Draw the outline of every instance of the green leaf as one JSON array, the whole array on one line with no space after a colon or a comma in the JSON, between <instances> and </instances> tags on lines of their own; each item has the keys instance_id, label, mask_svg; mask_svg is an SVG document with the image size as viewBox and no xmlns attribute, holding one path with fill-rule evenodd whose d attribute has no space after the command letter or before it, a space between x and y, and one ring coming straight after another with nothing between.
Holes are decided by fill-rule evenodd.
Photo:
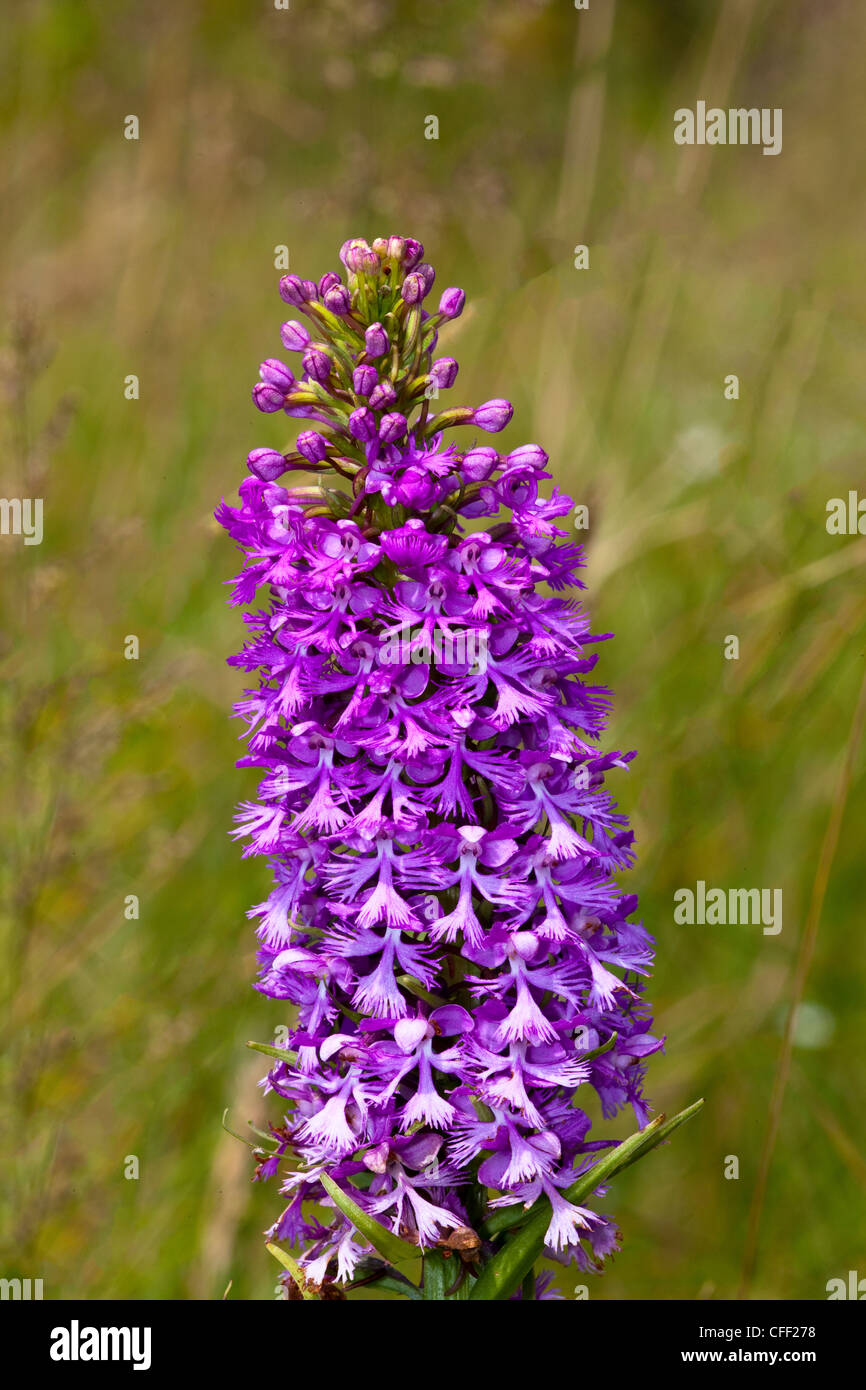
<instances>
[{"instance_id":1,"label":"green leaf","mask_svg":"<svg viewBox=\"0 0 866 1390\"><path fill-rule=\"evenodd\" d=\"M615 1044L617 1040L617 1033L613 1032L610 1037L605 1043L590 1051L581 1054L579 1060L585 1062L596 1058L611 1049Z\"/></svg>"},{"instance_id":2,"label":"green leaf","mask_svg":"<svg viewBox=\"0 0 866 1390\"><path fill-rule=\"evenodd\" d=\"M535 1203L525 1217L525 1221L486 1265L470 1295L473 1300L506 1300L530 1273L544 1246L544 1237L551 1218L551 1205L545 1198ZM606 1153L563 1194L572 1203L579 1204L592 1194L597 1188L663 1142L671 1133L695 1114L703 1104L702 1099L669 1120L662 1114L648 1125ZM485 1230L490 1233L498 1212L485 1223Z\"/></svg>"},{"instance_id":3,"label":"green leaf","mask_svg":"<svg viewBox=\"0 0 866 1390\"><path fill-rule=\"evenodd\" d=\"M657 1130L650 1134L651 1126L647 1126L643 1131L639 1131L639 1136L645 1136L645 1141L634 1151L624 1156L613 1171L618 1173L624 1170L667 1139L674 1131L691 1118L702 1108L704 1102L703 1097L669 1120L664 1115L657 1117L662 1122ZM625 1146L620 1146L613 1152L618 1152Z\"/></svg>"},{"instance_id":4,"label":"green leaf","mask_svg":"<svg viewBox=\"0 0 866 1390\"><path fill-rule=\"evenodd\" d=\"M361 1278L346 1286L348 1293L357 1288L366 1287L376 1291L383 1290L396 1293L413 1301L421 1301L423 1296L416 1286L397 1271L388 1267L384 1267L385 1271L374 1278Z\"/></svg>"},{"instance_id":5,"label":"green leaf","mask_svg":"<svg viewBox=\"0 0 866 1390\"><path fill-rule=\"evenodd\" d=\"M322 1173L321 1180L326 1190L340 1210L363 1236L386 1261L393 1265L420 1258L420 1250L389 1230L363 1209L327 1174Z\"/></svg>"},{"instance_id":6,"label":"green leaf","mask_svg":"<svg viewBox=\"0 0 866 1390\"><path fill-rule=\"evenodd\" d=\"M297 1054L289 1049L281 1049L274 1046L253 1041L249 1041L244 1045L251 1049L291 1064L295 1064L297 1060Z\"/></svg>"},{"instance_id":7,"label":"green leaf","mask_svg":"<svg viewBox=\"0 0 866 1390\"><path fill-rule=\"evenodd\" d=\"M313 1286L307 1279L301 1268L293 1258L275 1244L267 1243L266 1248L290 1273L301 1293L303 1299L307 1301L321 1301Z\"/></svg>"},{"instance_id":8,"label":"green leaf","mask_svg":"<svg viewBox=\"0 0 866 1390\"><path fill-rule=\"evenodd\" d=\"M409 1281L405 1281L385 1274L372 1285L377 1289L382 1289L396 1293L413 1301L421 1301L423 1296L415 1285Z\"/></svg>"}]
</instances>

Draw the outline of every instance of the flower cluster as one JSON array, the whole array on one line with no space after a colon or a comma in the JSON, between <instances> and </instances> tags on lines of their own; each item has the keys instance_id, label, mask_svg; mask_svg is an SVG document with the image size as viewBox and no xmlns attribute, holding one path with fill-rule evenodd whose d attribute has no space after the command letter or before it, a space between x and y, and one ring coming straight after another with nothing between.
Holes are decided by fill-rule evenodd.
<instances>
[{"instance_id":1,"label":"flower cluster","mask_svg":"<svg viewBox=\"0 0 866 1390\"><path fill-rule=\"evenodd\" d=\"M436 353L439 329L463 311L464 293L452 287L427 309L435 275L416 240L392 237L343 245L343 273L329 272L317 283L286 275L279 294L297 315L282 325L282 343L301 365L265 360L252 396L262 412L284 412L303 424L293 449L255 448L237 509L223 504L216 514L245 554L233 601L248 606L263 589L267 605L245 615L249 640L232 664L259 677L236 708L249 727L249 753L239 764L264 770L256 801L242 804L235 834L273 864L274 890L249 914L259 919L260 991L291 1004L294 1027L264 1084L286 1101L286 1114L258 1171L267 1178L279 1170L288 1204L269 1235L299 1244L309 1278L347 1280L371 1248L330 1199L320 1179L326 1173L372 1216L424 1250L480 1223L491 1207L550 1199L547 1253L593 1268L618 1245L612 1221L568 1201L563 1192L609 1141L589 1139L590 1121L575 1099L581 1085L593 1087L608 1118L629 1103L643 1126L643 1059L658 1048L640 994L651 963L651 941L614 877L633 863L633 836L604 785L604 773L634 756L599 750L610 694L588 680L597 659L587 617L566 590L580 583L581 551L559 525L573 504L555 488L544 498L547 456L535 443L501 453L478 438L504 429L513 413L507 400L439 411L439 394L454 385L459 364ZM393 638L408 633L405 650L438 651L440 660L393 661ZM449 441L456 425L472 430L467 448Z\"/></svg>"}]
</instances>

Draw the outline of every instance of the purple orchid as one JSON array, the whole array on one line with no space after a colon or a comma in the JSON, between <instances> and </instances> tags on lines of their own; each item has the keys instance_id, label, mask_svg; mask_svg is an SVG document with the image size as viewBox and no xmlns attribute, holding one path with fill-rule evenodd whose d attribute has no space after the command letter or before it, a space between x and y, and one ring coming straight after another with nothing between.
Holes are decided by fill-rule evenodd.
<instances>
[{"instance_id":1,"label":"purple orchid","mask_svg":"<svg viewBox=\"0 0 866 1390\"><path fill-rule=\"evenodd\" d=\"M463 312L463 290L445 289L436 315L421 307L435 280L418 241L392 237L346 242L340 253L346 275L329 272L317 284L284 276L279 293L305 320L282 324L283 348L300 355L299 376L276 358L265 361L253 399L266 414L281 410L305 422L294 449L253 449L238 508L223 504L215 514L245 555L232 603L265 602L245 616L249 641L231 663L258 678L235 709L248 726L249 751L239 764L262 770L257 800L242 806L235 834L273 866L274 889L250 914L259 920L260 991L292 1005L293 1031L263 1084L288 1104L276 1148L260 1164L259 1177L279 1176L288 1205L268 1235L299 1244L301 1268L314 1283L362 1275L375 1251L322 1184L326 1173L365 1213L426 1255L456 1249L456 1232L470 1232L475 1274L495 1248L475 1233L493 1212L547 1202L546 1255L588 1270L618 1248L613 1223L564 1193L611 1141L589 1139L590 1121L576 1102L582 1087L594 1089L607 1117L630 1105L641 1128L649 1119L642 1092L646 1057L660 1048L641 996L653 945L614 876L633 863L633 835L603 785L608 768L626 768L632 756L600 752L610 693L588 681L597 659L585 614L565 589L581 585L582 551L559 524L573 504L558 492L541 497L548 455L535 443L500 453L476 435L503 430L513 415L508 400L433 414L434 397L458 377L454 358L433 358L438 328ZM289 469L313 474L313 484L284 488L278 478ZM459 424L470 428L465 448L445 434ZM534 1296L556 1297L542 1279Z\"/></svg>"}]
</instances>

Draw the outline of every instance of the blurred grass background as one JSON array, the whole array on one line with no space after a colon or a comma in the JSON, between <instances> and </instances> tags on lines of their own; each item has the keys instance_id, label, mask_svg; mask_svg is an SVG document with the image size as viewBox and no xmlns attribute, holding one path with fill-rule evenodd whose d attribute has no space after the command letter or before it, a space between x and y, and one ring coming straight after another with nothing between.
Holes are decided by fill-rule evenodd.
<instances>
[{"instance_id":1,"label":"blurred grass background","mask_svg":"<svg viewBox=\"0 0 866 1390\"><path fill-rule=\"evenodd\" d=\"M604 1205L624 1228L625 1248L601 1279L563 1274L563 1291L588 1281L591 1298L731 1298L739 1289L773 1092L824 837L834 808L842 828L824 856L828 879L760 1221L751 1296L822 1299L828 1279L866 1268L864 1134L863 761L850 734L863 674L866 538L826 534L826 500L865 486L863 381L866 351L862 60L866 11L843 0L593 0L585 13L563 0L486 5L474 0L292 0L289 12L261 0L186 1L21 0L6 16L0 71L3 358L2 496L45 498L44 544L0 537L4 735L1 1274L44 1278L46 1298L215 1298L271 1298L276 1275L259 1236L280 1209L274 1184L250 1185L247 1151L219 1127L226 1105L236 1129L265 1115L245 1038L265 1038L282 1019L253 989L253 935L244 910L265 895L266 865L241 859L224 832L255 777L232 769L238 731L226 716L241 682L223 663L242 633L222 587L237 559L210 514L222 495L233 500L249 448L282 440L279 422L257 415L248 396L260 359L280 351L274 246L288 244L293 272L319 278L346 237L400 232L422 238L442 284L464 285L471 305L447 339L463 366L455 404L508 394L517 405L506 443L543 442L559 483L590 508L588 598L598 630L615 630L600 671L617 696L609 743L641 755L613 787L636 826L640 859L632 880L659 951L650 994L669 1046L651 1065L649 1095L670 1113L704 1094L706 1110L666 1147L619 1179ZM707 104L784 108L784 149L675 147L673 110ZM714 886L783 888L785 928L675 926L672 893L701 879ZM573 269L576 244L590 246L590 269ZM122 138L128 114L140 117L140 141ZM740 376L740 400L723 398L728 373ZM124 399L126 375L140 377L140 400ZM140 638L140 660L124 660L126 635ZM123 1178L126 1155L139 1156L140 1180ZM739 636L740 660L723 659L727 635ZM128 894L140 896L140 920L123 917ZM428 114L440 118L439 141L423 139ZM725 1156L739 1157L740 1179L724 1179ZM853 759L847 803L839 782L847 755Z\"/></svg>"}]
</instances>

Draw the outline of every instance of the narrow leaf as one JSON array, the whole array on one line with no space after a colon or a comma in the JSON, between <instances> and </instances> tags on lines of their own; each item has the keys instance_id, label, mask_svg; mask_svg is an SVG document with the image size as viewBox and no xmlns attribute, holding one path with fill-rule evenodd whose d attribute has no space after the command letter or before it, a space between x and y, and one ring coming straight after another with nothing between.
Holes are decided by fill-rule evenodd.
<instances>
[{"instance_id":1,"label":"narrow leaf","mask_svg":"<svg viewBox=\"0 0 866 1390\"><path fill-rule=\"evenodd\" d=\"M615 1030L606 1042L593 1050L580 1054L579 1059L582 1062L590 1061L605 1053L615 1045L618 1036Z\"/></svg>"},{"instance_id":2,"label":"narrow leaf","mask_svg":"<svg viewBox=\"0 0 866 1390\"><path fill-rule=\"evenodd\" d=\"M347 1291L351 1291L355 1288L368 1287L376 1291L383 1290L396 1293L413 1301L420 1301L423 1297L419 1289L395 1270L389 1273L385 1273L374 1279L362 1279L347 1285Z\"/></svg>"},{"instance_id":3,"label":"narrow leaf","mask_svg":"<svg viewBox=\"0 0 866 1390\"><path fill-rule=\"evenodd\" d=\"M298 1263L289 1255L275 1244L268 1243L265 1248L288 1270L299 1289L303 1299L307 1301L321 1301L313 1286L307 1279Z\"/></svg>"},{"instance_id":4,"label":"narrow leaf","mask_svg":"<svg viewBox=\"0 0 866 1390\"><path fill-rule=\"evenodd\" d=\"M418 1259L421 1253L419 1248L402 1239L365 1211L327 1174L322 1173L321 1181L336 1205L362 1235L382 1257L392 1264Z\"/></svg>"},{"instance_id":5,"label":"narrow leaf","mask_svg":"<svg viewBox=\"0 0 866 1390\"><path fill-rule=\"evenodd\" d=\"M534 1204L525 1221L506 1242L503 1247L486 1265L471 1293L472 1300L506 1300L530 1272L543 1249L545 1234L551 1218L551 1205L545 1197ZM580 1204L602 1184L652 1150L703 1106L702 1099L668 1121L662 1114L648 1125L605 1154L563 1193L571 1203ZM491 1217L485 1226L489 1231L493 1221Z\"/></svg>"},{"instance_id":6,"label":"narrow leaf","mask_svg":"<svg viewBox=\"0 0 866 1390\"><path fill-rule=\"evenodd\" d=\"M413 1301L421 1301L423 1297L417 1287L410 1281L405 1281L386 1275L376 1281L374 1287L396 1293Z\"/></svg>"},{"instance_id":7,"label":"narrow leaf","mask_svg":"<svg viewBox=\"0 0 866 1390\"><path fill-rule=\"evenodd\" d=\"M275 1057L281 1061L291 1064L295 1064L297 1060L297 1053L287 1049L281 1049L274 1046L253 1041L249 1041L244 1045L251 1049L269 1056Z\"/></svg>"},{"instance_id":8,"label":"narrow leaf","mask_svg":"<svg viewBox=\"0 0 866 1390\"><path fill-rule=\"evenodd\" d=\"M609 1176L624 1170L667 1139L674 1131L691 1118L702 1108L704 1102L703 1097L670 1119L666 1119L663 1115L657 1118L664 1122L652 1134L648 1133L653 1126L648 1126L638 1133L645 1137L645 1142L635 1151L624 1157ZM566 1195L570 1193L570 1188Z\"/></svg>"}]
</instances>

